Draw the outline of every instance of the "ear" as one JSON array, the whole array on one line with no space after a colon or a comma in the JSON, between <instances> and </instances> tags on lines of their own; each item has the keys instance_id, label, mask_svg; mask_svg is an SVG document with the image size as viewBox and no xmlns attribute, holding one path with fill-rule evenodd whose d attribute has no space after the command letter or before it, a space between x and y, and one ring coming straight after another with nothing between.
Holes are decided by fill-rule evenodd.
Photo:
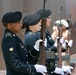
<instances>
[{"instance_id":1,"label":"ear","mask_svg":"<svg viewBox=\"0 0 76 75\"><path fill-rule=\"evenodd\" d=\"M12 26L12 23L9 23L9 26Z\"/></svg>"},{"instance_id":2,"label":"ear","mask_svg":"<svg viewBox=\"0 0 76 75\"><path fill-rule=\"evenodd\" d=\"M12 23L8 23L8 28L12 27Z\"/></svg>"}]
</instances>

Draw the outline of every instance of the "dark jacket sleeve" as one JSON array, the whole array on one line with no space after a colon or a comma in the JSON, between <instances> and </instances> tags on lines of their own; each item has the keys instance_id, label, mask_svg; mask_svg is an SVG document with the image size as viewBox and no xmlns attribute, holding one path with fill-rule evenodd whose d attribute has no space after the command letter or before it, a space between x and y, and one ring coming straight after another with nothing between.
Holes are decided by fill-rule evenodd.
<instances>
[{"instance_id":1,"label":"dark jacket sleeve","mask_svg":"<svg viewBox=\"0 0 76 75\"><path fill-rule=\"evenodd\" d=\"M32 35L27 38L25 38L25 41L24 39L26 49L29 50L29 56L34 58L38 57L39 53L40 52L35 49L34 48L35 43L38 39L38 38Z\"/></svg>"},{"instance_id":2,"label":"dark jacket sleeve","mask_svg":"<svg viewBox=\"0 0 76 75\"><path fill-rule=\"evenodd\" d=\"M47 48L45 48L55 52L57 51L57 49L54 45L55 42L54 41L51 37L52 36L48 37L47 38Z\"/></svg>"},{"instance_id":3,"label":"dark jacket sleeve","mask_svg":"<svg viewBox=\"0 0 76 75\"><path fill-rule=\"evenodd\" d=\"M33 65L30 65L25 62L22 61L20 55L19 56L18 51L17 46L18 48L17 43L16 41L15 43L15 40L11 38L7 38L9 39L5 39L7 40L3 42L2 45L2 49L4 56L5 61L13 71L24 73L28 73L27 74L29 73L36 72L36 71ZM26 60L26 59L25 58L25 60Z\"/></svg>"},{"instance_id":4,"label":"dark jacket sleeve","mask_svg":"<svg viewBox=\"0 0 76 75\"><path fill-rule=\"evenodd\" d=\"M56 52L57 52L57 48L53 45L54 46L50 47L50 50Z\"/></svg>"}]
</instances>

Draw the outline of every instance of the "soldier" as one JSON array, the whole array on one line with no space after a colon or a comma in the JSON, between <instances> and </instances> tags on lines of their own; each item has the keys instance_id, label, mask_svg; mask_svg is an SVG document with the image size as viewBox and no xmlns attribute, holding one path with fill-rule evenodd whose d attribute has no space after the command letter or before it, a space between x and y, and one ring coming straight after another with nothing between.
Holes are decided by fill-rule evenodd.
<instances>
[{"instance_id":1,"label":"soldier","mask_svg":"<svg viewBox=\"0 0 76 75\"><path fill-rule=\"evenodd\" d=\"M22 13L19 11L15 11L17 12L8 12L2 17L2 21L4 28L5 26L5 31L2 41L2 50L5 62L6 68L7 72L6 70L6 75L37 75L39 73L45 75L45 74L47 71L46 67L42 65L35 64L35 65L28 63L28 56L31 57L33 51L31 52L30 50L31 54L30 56L30 53L26 52L28 51L26 50L24 45L20 38L15 34L18 33L22 28L21 20L22 16ZM39 44L40 40L38 40L34 46L38 44ZM35 53L37 52L36 49L33 48L33 49ZM37 48L38 50L38 47Z\"/></svg>"},{"instance_id":2,"label":"soldier","mask_svg":"<svg viewBox=\"0 0 76 75\"><path fill-rule=\"evenodd\" d=\"M41 17L39 16L44 14L42 14L43 11L42 10L38 10L40 11L35 13L37 14L32 15L28 15L23 18L23 25L26 29L25 38L24 42L26 47L27 47L27 50L32 50L32 48L36 40L40 39L40 34L41 22L42 16ZM57 35L56 36L54 36L56 33L54 31L51 38L49 31L48 33L48 30L46 30L47 45L46 49L47 49L51 50L56 51L56 42L55 44L54 39L56 39L56 38L58 34L58 30L57 32ZM64 73L61 68L59 68L55 67L55 61L54 59L53 63L52 60L46 60L46 62L47 62L49 66L48 65L48 69L51 75L52 74L56 75L55 74L57 75L58 74L63 74L64 75ZM46 10L45 13L46 11L46 15L47 23L45 23L49 25L46 27L49 27L51 21L51 17L50 14L51 16L51 11L50 10ZM36 64L37 62L39 52L37 55L38 56L33 56L29 59L32 59L28 61L31 61L31 63ZM68 67L68 69L66 66L67 70L68 72L69 70L68 74L69 72L70 74L70 68L72 67ZM57 26L54 26L54 28L57 28ZM52 62L52 64L51 66L50 64ZM52 38L53 36L53 40ZM30 42L27 42L28 41Z\"/></svg>"}]
</instances>

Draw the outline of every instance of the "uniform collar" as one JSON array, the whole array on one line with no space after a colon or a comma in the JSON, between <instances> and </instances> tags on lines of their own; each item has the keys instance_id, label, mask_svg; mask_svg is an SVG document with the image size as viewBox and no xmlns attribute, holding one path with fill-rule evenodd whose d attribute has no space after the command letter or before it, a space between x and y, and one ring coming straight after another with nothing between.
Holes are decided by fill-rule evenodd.
<instances>
[{"instance_id":1,"label":"uniform collar","mask_svg":"<svg viewBox=\"0 0 76 75\"><path fill-rule=\"evenodd\" d=\"M13 34L15 34L15 33L8 29L5 29L5 32L9 32Z\"/></svg>"}]
</instances>

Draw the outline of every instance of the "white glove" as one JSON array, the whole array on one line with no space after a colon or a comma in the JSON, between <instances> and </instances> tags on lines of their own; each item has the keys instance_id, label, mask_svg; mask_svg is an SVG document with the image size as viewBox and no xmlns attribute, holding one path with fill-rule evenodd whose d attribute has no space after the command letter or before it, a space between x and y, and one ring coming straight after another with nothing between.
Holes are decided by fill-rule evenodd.
<instances>
[{"instance_id":1,"label":"white glove","mask_svg":"<svg viewBox=\"0 0 76 75\"><path fill-rule=\"evenodd\" d=\"M39 51L40 43L41 42L43 41L40 39L38 40L37 40L34 46L35 50L38 51ZM45 39L44 44L45 47L47 47L47 39Z\"/></svg>"},{"instance_id":2,"label":"white glove","mask_svg":"<svg viewBox=\"0 0 76 75\"><path fill-rule=\"evenodd\" d=\"M70 66L62 66L63 71L67 73L67 74L71 74L71 70L74 68Z\"/></svg>"},{"instance_id":3,"label":"white glove","mask_svg":"<svg viewBox=\"0 0 76 75\"><path fill-rule=\"evenodd\" d=\"M56 37L56 41L54 42L58 42L59 37Z\"/></svg>"},{"instance_id":4,"label":"white glove","mask_svg":"<svg viewBox=\"0 0 76 75\"><path fill-rule=\"evenodd\" d=\"M47 47L47 39L45 39L44 44L45 47Z\"/></svg>"},{"instance_id":5,"label":"white glove","mask_svg":"<svg viewBox=\"0 0 76 75\"><path fill-rule=\"evenodd\" d=\"M62 45L63 48L66 49L66 43L65 41Z\"/></svg>"},{"instance_id":6,"label":"white glove","mask_svg":"<svg viewBox=\"0 0 76 75\"><path fill-rule=\"evenodd\" d=\"M57 37L55 42L54 45L56 48L58 45L58 41L59 37Z\"/></svg>"},{"instance_id":7,"label":"white glove","mask_svg":"<svg viewBox=\"0 0 76 75\"><path fill-rule=\"evenodd\" d=\"M54 45L57 49L58 44L56 41L54 44Z\"/></svg>"},{"instance_id":8,"label":"white glove","mask_svg":"<svg viewBox=\"0 0 76 75\"><path fill-rule=\"evenodd\" d=\"M64 38L63 37L60 39L60 43L63 44L64 42Z\"/></svg>"},{"instance_id":9,"label":"white glove","mask_svg":"<svg viewBox=\"0 0 76 75\"><path fill-rule=\"evenodd\" d=\"M64 75L63 69L62 68L58 68L56 67L54 71L54 73Z\"/></svg>"},{"instance_id":10,"label":"white glove","mask_svg":"<svg viewBox=\"0 0 76 75\"><path fill-rule=\"evenodd\" d=\"M71 47L72 47L73 43L73 40L71 40L68 42L68 46Z\"/></svg>"},{"instance_id":11,"label":"white glove","mask_svg":"<svg viewBox=\"0 0 76 75\"><path fill-rule=\"evenodd\" d=\"M43 75L47 75L44 73L47 73L47 68L45 66L36 64L35 66L34 64L36 71L42 73Z\"/></svg>"},{"instance_id":12,"label":"white glove","mask_svg":"<svg viewBox=\"0 0 76 75\"><path fill-rule=\"evenodd\" d=\"M37 40L34 46L35 50L38 51L39 51L40 42L42 42L42 40L40 39L38 40Z\"/></svg>"},{"instance_id":13,"label":"white glove","mask_svg":"<svg viewBox=\"0 0 76 75\"><path fill-rule=\"evenodd\" d=\"M68 43L68 40L65 40L66 43Z\"/></svg>"}]
</instances>

